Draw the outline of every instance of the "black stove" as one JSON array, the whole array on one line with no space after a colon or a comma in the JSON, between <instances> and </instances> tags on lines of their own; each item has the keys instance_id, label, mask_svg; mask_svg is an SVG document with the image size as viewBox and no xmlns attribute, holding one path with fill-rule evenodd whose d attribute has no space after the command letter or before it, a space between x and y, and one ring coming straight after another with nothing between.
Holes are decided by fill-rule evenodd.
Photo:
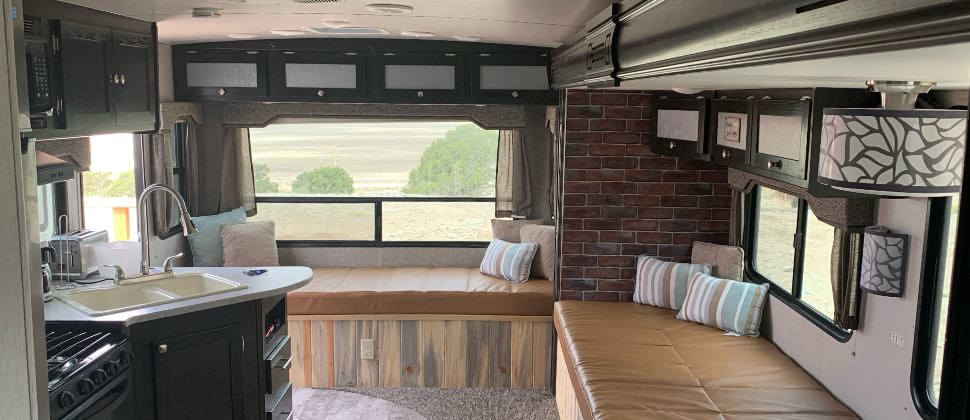
<instances>
[{"instance_id":1,"label":"black stove","mask_svg":"<svg viewBox=\"0 0 970 420\"><path fill-rule=\"evenodd\" d=\"M129 341L124 335L116 333L48 328L46 334L48 381L48 388L50 396L51 419L63 419L86 418L93 411L102 411L117 400L126 397L130 365L132 358Z\"/></svg>"}]
</instances>

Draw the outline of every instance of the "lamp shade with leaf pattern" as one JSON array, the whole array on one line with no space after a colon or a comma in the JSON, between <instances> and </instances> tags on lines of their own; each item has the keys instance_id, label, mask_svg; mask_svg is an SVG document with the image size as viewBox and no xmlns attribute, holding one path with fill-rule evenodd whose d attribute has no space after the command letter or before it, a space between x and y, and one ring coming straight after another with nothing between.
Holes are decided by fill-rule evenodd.
<instances>
[{"instance_id":1,"label":"lamp shade with leaf pattern","mask_svg":"<svg viewBox=\"0 0 970 420\"><path fill-rule=\"evenodd\" d=\"M923 197L954 195L960 192L964 162L967 128L967 110L905 109L869 109L825 108L824 112L818 169L818 182L837 189L873 195Z\"/></svg>"}]
</instances>

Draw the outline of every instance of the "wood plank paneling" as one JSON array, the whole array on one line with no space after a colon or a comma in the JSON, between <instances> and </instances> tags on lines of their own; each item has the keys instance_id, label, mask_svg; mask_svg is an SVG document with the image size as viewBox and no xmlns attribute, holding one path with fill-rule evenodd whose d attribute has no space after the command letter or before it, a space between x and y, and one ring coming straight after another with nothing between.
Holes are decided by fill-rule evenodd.
<instances>
[{"instance_id":1,"label":"wood plank paneling","mask_svg":"<svg viewBox=\"0 0 970 420\"><path fill-rule=\"evenodd\" d=\"M376 357L380 348L379 325L380 321L357 321L357 339L354 344L355 352L355 360L359 361L357 369L357 386L362 387L380 387L379 362ZM371 360L360 360L360 341L364 339L374 339L375 359Z\"/></svg>"},{"instance_id":2,"label":"wood plank paneling","mask_svg":"<svg viewBox=\"0 0 970 420\"><path fill-rule=\"evenodd\" d=\"M562 353L562 349L557 344L557 364L556 389L555 389L557 409L561 420L583 420L582 412L579 405L568 371Z\"/></svg>"},{"instance_id":3,"label":"wood plank paneling","mask_svg":"<svg viewBox=\"0 0 970 420\"><path fill-rule=\"evenodd\" d=\"M311 357L309 321L289 321L288 331L291 335L291 339L292 363L290 373L290 381L294 387L309 387L311 383L310 376L313 369Z\"/></svg>"},{"instance_id":4,"label":"wood plank paneling","mask_svg":"<svg viewBox=\"0 0 970 420\"><path fill-rule=\"evenodd\" d=\"M446 348L445 344L446 326L446 321L419 321L422 367L422 386L427 387L437 387L442 386L445 366L445 354Z\"/></svg>"},{"instance_id":5,"label":"wood plank paneling","mask_svg":"<svg viewBox=\"0 0 970 420\"><path fill-rule=\"evenodd\" d=\"M467 355L467 321L445 321L445 338L446 346L444 354L444 366L442 386L447 387L465 387L467 383L466 371Z\"/></svg>"},{"instance_id":6,"label":"wood plank paneling","mask_svg":"<svg viewBox=\"0 0 970 420\"><path fill-rule=\"evenodd\" d=\"M495 388L509 388L511 383L510 377L511 373L511 357L510 322L488 322L489 338L485 345L488 347L489 363L489 379L488 386Z\"/></svg>"},{"instance_id":7,"label":"wood plank paneling","mask_svg":"<svg viewBox=\"0 0 970 420\"><path fill-rule=\"evenodd\" d=\"M401 321L379 321L379 326L380 344L378 347L378 359L380 383L380 387L397 387L401 386L401 340L400 329Z\"/></svg>"},{"instance_id":8,"label":"wood plank paneling","mask_svg":"<svg viewBox=\"0 0 970 420\"><path fill-rule=\"evenodd\" d=\"M489 323L486 321L468 321L466 327L466 363L465 367L466 373L466 386L474 388L488 387L490 375L489 366L489 350L488 341L490 337Z\"/></svg>"},{"instance_id":9,"label":"wood plank paneling","mask_svg":"<svg viewBox=\"0 0 970 420\"><path fill-rule=\"evenodd\" d=\"M334 340L333 353L335 386L340 387L352 387L357 385L357 360L360 354L355 351L358 345L356 321L333 321L333 334Z\"/></svg>"},{"instance_id":10,"label":"wood plank paneling","mask_svg":"<svg viewBox=\"0 0 970 420\"><path fill-rule=\"evenodd\" d=\"M554 347L553 338L554 330L551 324L537 324L534 324L532 332L533 334L532 342L533 348L532 364L533 370L533 387L539 389L549 389L552 387L553 351Z\"/></svg>"},{"instance_id":11,"label":"wood plank paneling","mask_svg":"<svg viewBox=\"0 0 970 420\"><path fill-rule=\"evenodd\" d=\"M322 322L314 322L310 323L310 349L311 353L310 358L313 367L310 377L310 387L319 388L331 386L332 352L332 347L328 347L328 343L332 343L330 324L329 320Z\"/></svg>"},{"instance_id":12,"label":"wood plank paneling","mask_svg":"<svg viewBox=\"0 0 970 420\"><path fill-rule=\"evenodd\" d=\"M533 323L529 322L511 322L510 328L511 350L511 361L510 384L511 388L534 388L532 359L533 357L533 334L532 329Z\"/></svg>"},{"instance_id":13,"label":"wood plank paneling","mask_svg":"<svg viewBox=\"0 0 970 420\"><path fill-rule=\"evenodd\" d=\"M400 385L406 387L418 387L423 385L422 374L422 355L420 349L421 339L418 321L400 321Z\"/></svg>"}]
</instances>

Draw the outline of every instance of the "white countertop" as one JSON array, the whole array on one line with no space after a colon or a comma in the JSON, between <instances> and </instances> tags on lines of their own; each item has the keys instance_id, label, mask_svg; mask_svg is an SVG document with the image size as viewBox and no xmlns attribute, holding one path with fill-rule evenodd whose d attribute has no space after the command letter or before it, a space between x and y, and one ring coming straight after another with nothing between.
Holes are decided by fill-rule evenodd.
<instances>
[{"instance_id":1,"label":"white countertop","mask_svg":"<svg viewBox=\"0 0 970 420\"><path fill-rule=\"evenodd\" d=\"M175 274L198 273L207 273L246 285L248 288L212 295L189 299L100 316L91 316L55 298L45 304L45 320L53 322L107 322L122 323L126 326L142 322L174 316L283 294L307 284L312 278L313 274L311 268L290 266L288 267L265 267L268 271L264 274L256 276L249 276L242 274L246 267L197 267L175 268ZM93 287L104 286L99 284L88 286L77 285L79 287Z\"/></svg>"}]
</instances>

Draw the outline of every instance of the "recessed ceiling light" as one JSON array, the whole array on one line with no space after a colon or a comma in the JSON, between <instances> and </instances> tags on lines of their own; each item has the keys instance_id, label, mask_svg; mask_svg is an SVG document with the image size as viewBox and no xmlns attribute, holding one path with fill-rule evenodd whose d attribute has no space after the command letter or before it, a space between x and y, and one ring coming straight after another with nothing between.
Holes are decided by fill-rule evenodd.
<instances>
[{"instance_id":1,"label":"recessed ceiling light","mask_svg":"<svg viewBox=\"0 0 970 420\"><path fill-rule=\"evenodd\" d=\"M434 32L422 31L402 31L401 34L402 36L421 37L432 37L436 35Z\"/></svg>"},{"instance_id":2,"label":"recessed ceiling light","mask_svg":"<svg viewBox=\"0 0 970 420\"><path fill-rule=\"evenodd\" d=\"M301 29L272 29L270 32L275 35L284 36L297 36L304 35L305 31Z\"/></svg>"},{"instance_id":3,"label":"recessed ceiling light","mask_svg":"<svg viewBox=\"0 0 970 420\"><path fill-rule=\"evenodd\" d=\"M383 28L373 27L351 27L339 28L322 27L318 28L304 28L307 30L314 33L324 35L388 35L390 32Z\"/></svg>"},{"instance_id":4,"label":"recessed ceiling light","mask_svg":"<svg viewBox=\"0 0 970 420\"><path fill-rule=\"evenodd\" d=\"M456 35L452 37L458 41L471 42L479 42L483 40L483 37L476 36Z\"/></svg>"},{"instance_id":5,"label":"recessed ceiling light","mask_svg":"<svg viewBox=\"0 0 970 420\"><path fill-rule=\"evenodd\" d=\"M342 20L324 20L320 23L326 27L335 28L343 28L351 26L352 23L350 21Z\"/></svg>"},{"instance_id":6,"label":"recessed ceiling light","mask_svg":"<svg viewBox=\"0 0 970 420\"><path fill-rule=\"evenodd\" d=\"M398 15L409 13L413 11L413 7L411 6L400 4L380 3L365 4L365 8L371 12L387 14Z\"/></svg>"},{"instance_id":7,"label":"recessed ceiling light","mask_svg":"<svg viewBox=\"0 0 970 420\"><path fill-rule=\"evenodd\" d=\"M259 34L253 33L230 33L226 35L230 38L237 39L250 39L255 38L259 36Z\"/></svg>"}]
</instances>

